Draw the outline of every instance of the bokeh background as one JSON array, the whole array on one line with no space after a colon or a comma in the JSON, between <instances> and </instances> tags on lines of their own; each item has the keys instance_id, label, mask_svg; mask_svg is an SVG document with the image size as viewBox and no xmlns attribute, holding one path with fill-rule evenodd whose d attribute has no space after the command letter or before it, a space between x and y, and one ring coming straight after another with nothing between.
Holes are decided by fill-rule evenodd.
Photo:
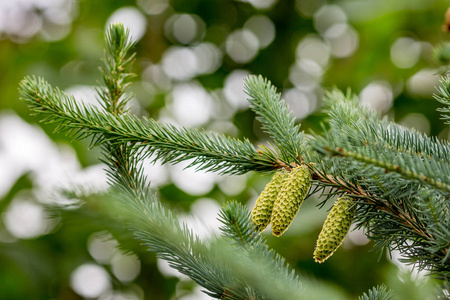
<instances>
[{"instance_id":1,"label":"bokeh background","mask_svg":"<svg viewBox=\"0 0 450 300\"><path fill-rule=\"evenodd\" d=\"M88 149L89 141L73 142L67 136L52 133L53 127L39 123L19 99L17 88L20 80L27 75L43 76L52 84L83 101L95 104L95 87L100 79L98 68L104 49L103 33L108 24L119 20L129 27L136 46L137 57L133 70L137 75L133 88L133 113L180 125L202 128L241 138L247 137L255 144L265 143L269 138L260 129L242 91L244 78L250 74L262 74L277 86L305 130L320 130L319 122L325 117L319 111L324 91L334 86L345 90L349 88L360 97L362 103L407 126L447 140L449 133L436 111L439 104L431 98L439 79L438 65L433 59L433 47L449 37L441 29L449 2L440 0L340 0L253 0L243 1L221 0L138 0L134 1L80 0L1 0L0 8L0 299L208 299L192 281L174 271L131 238L120 224L111 223L94 204L77 205L56 191L64 189L93 193L103 191L108 187L99 149ZM397 272L408 268L399 264L397 254L388 255L371 251L372 245L359 230L351 232L338 252L324 264L314 263L312 256L314 245L329 206L318 210L319 200L313 197L304 204L295 222L282 238L273 238L267 233L268 242L301 274L318 279L340 290L351 299L377 284L398 282ZM159 198L206 240L218 232L217 212L225 202L234 199L251 207L270 177L253 174L238 176L221 176L182 169L187 165L151 165L148 160L146 171ZM409 299L426 299L426 288L404 290L402 294ZM47 210L54 204L69 206L64 211ZM421 274L413 286L420 287ZM117 250L119 243L128 252Z\"/></svg>"}]
</instances>

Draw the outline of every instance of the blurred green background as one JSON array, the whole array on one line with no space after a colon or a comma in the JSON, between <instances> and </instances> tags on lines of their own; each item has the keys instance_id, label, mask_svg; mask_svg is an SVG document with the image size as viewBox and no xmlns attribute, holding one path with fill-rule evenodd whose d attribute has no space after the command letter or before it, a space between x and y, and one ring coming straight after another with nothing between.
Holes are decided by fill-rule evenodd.
<instances>
[{"instance_id":1,"label":"blurred green background","mask_svg":"<svg viewBox=\"0 0 450 300\"><path fill-rule=\"evenodd\" d=\"M324 91L334 86L351 90L360 96L361 102L402 124L446 140L450 134L436 111L438 104L431 96L439 79L438 66L432 59L433 46L449 38L441 29L449 1L427 0L348 0L336 1L316 0L251 0L247 1L213 0L168 1L164 0L109 1L105 0L16 0L0 2L0 219L0 299L208 299L192 281L178 274L131 238L121 224L112 224L93 202L80 206L56 191L63 189L73 189L81 193L95 193L106 189L106 178L98 149L87 150L90 141L74 142L62 134L52 134L53 127L38 123L19 99L17 89L19 81L26 75L43 76L52 84L84 101L95 104L95 87L100 79L98 68L103 53L103 33L108 23L120 21L129 26L136 45L137 56L133 71L138 75L133 86L133 113L181 125L202 128L242 138L247 137L255 144L265 143L268 139L250 111L242 90L242 79L249 74L262 74L277 86L305 130L318 128L324 116L319 111ZM322 280L342 291L351 299L377 284L394 281L398 256L393 252L394 263L383 253L370 252L372 246L360 231L352 231L336 254L323 264L316 264L312 258L315 242L329 206L319 211L317 198L306 202L291 228L282 238L274 238L267 234L268 242L301 274ZM183 166L152 165L146 161L146 170L159 199L175 211L206 240L217 232L216 213L227 200L235 199L251 207L270 177L256 174L241 176L221 176L184 170ZM403 291L405 299L426 299L427 289L418 289L410 295ZM68 204L68 209L50 213L47 207L56 204ZM118 243L129 252L118 251Z\"/></svg>"}]
</instances>

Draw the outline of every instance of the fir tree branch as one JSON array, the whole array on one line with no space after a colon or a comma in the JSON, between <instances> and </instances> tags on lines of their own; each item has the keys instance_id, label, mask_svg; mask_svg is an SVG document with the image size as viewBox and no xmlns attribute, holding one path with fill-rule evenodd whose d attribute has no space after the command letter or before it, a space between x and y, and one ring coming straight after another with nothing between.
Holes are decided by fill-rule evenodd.
<instances>
[{"instance_id":1,"label":"fir tree branch","mask_svg":"<svg viewBox=\"0 0 450 300\"><path fill-rule=\"evenodd\" d=\"M262 276L262 272L247 273L236 276L236 267L242 268L242 264L249 264L250 258L233 256L231 261L218 261L218 252L223 250L226 245L221 245L216 250L208 249L186 228L181 228L175 218L164 210L150 195L142 171L137 164L137 160L129 146L139 130L144 131L144 126L135 118L125 115L117 117L124 112L125 90L120 61L114 56L108 59L111 70L102 72L106 88L99 94L104 104L104 109L109 113L103 113L94 108L79 105L70 97L57 90L52 90L50 86L43 82L34 80L34 86L27 91L35 91L38 102L48 104L36 107L38 111L52 114L47 121L55 121L55 115L60 116L59 124L77 129L90 128L95 136L95 144L100 144L104 147L107 157L104 161L109 165L109 179L120 197L120 201L130 214L122 217L127 218L138 239L143 241L162 258L168 261L170 265L206 288L209 295L217 298L236 299L246 299L262 293L246 283L265 281L267 288L267 278ZM184 129L182 137L181 131L172 126L169 131L156 122L148 121L154 125L152 133L165 139L165 147L169 138L181 140L178 144L184 143L191 148L196 147L191 138L203 139L198 133ZM214 134L208 141L213 146L222 145L224 154L231 149L230 144L241 151L243 145L254 154L259 155L247 141L246 145L236 140L229 140ZM270 289L270 293L278 292L280 299L293 299L293 295L298 295L299 282L295 281L293 285L294 293L281 284L278 289ZM164 160L179 159L170 152ZM133 132L132 138L125 136L126 129ZM112 40L109 44L118 44L123 48L126 44L116 43ZM78 138L84 137L90 133L83 132ZM148 140L142 139L137 142L147 144ZM164 154L158 151L157 155L160 159ZM263 149L267 154L272 155L270 151ZM258 297L254 299L263 299L268 297ZM265 276L274 272L265 272ZM105 125L106 119L111 123ZM114 32L115 26L109 30ZM290 297L282 297L283 293ZM123 36L119 33L117 39ZM229 265L235 267L230 270Z\"/></svg>"},{"instance_id":2,"label":"fir tree branch","mask_svg":"<svg viewBox=\"0 0 450 300\"><path fill-rule=\"evenodd\" d=\"M406 257L408 262L416 264L419 268L427 269L440 278L447 278L450 265L448 261L448 240L450 239L448 222L442 219L449 219L442 214L437 217L431 217L426 209L426 197L421 197L420 190L433 190L435 197L448 199L449 186L448 179L450 173L448 143L433 140L412 130L408 130L385 120L381 120L377 114L357 107L354 99L335 91L329 94L330 129L326 132L324 137L310 140L311 147L322 155L322 161L316 164L316 172L313 168L313 179L320 180L321 184L332 186L339 190L358 196L359 207L356 218L357 225L366 227L369 236L376 241L376 248L398 249ZM448 212L448 204L444 204L445 208Z\"/></svg>"},{"instance_id":3,"label":"fir tree branch","mask_svg":"<svg viewBox=\"0 0 450 300\"><path fill-rule=\"evenodd\" d=\"M234 286L233 279L211 256L206 258L204 254L210 251L184 225L183 229L174 217L163 209L156 199L152 199L143 173L142 166L138 166L138 161L137 153L130 148L130 142L117 141L112 136L102 143L106 156L105 162L109 165L108 176L118 194L123 211L129 211L126 215L120 214L123 219L125 217L137 238L144 242L163 259L167 260L170 265L191 278L196 282L208 289L208 295L219 298L225 295L227 285ZM116 24L111 26L107 34L108 55L106 57L107 69L102 71L103 78L106 88L98 92L103 101L106 112L116 116L122 115L129 97L125 97L127 86L126 79L131 77L125 73L125 64L130 61L127 57L127 52L131 47L128 32L123 30L123 25ZM245 298L245 288L234 288L230 295L238 299Z\"/></svg>"},{"instance_id":4,"label":"fir tree branch","mask_svg":"<svg viewBox=\"0 0 450 300\"><path fill-rule=\"evenodd\" d=\"M222 245L217 249L213 246L207 247L185 226L181 227L175 218L169 213L150 195L142 169L138 164L139 159L129 146L130 142L115 141L113 137L106 138L102 144L106 154L105 162L109 165L108 175L122 206L121 211L127 211L126 215L120 214L127 219L137 238L144 242L163 259L167 260L171 266L190 277L196 282L207 289L207 294L217 298L240 299L249 298L249 294L256 295L261 293L247 283L255 276L236 276L236 270L227 267L231 263L218 260L218 249L228 248L228 245ZM112 115L118 116L124 113L124 108L129 97L126 97L126 83L125 79L130 77L122 74L125 70L126 54L130 47L128 32L124 31L122 25L115 24L108 30L107 41L109 52L107 69L102 72L106 88L99 94L104 104L104 109ZM279 299L292 299L292 295L297 295L299 283L294 281L295 293L288 293L289 297L282 297ZM239 224L247 217L241 209L241 214L236 217ZM278 293L286 293L285 285ZM233 258L234 265L237 258L235 254ZM269 289L273 293L277 292L273 289ZM250 259L244 256L246 262ZM247 222L247 226L252 224ZM262 299L266 297L258 297Z\"/></svg>"},{"instance_id":5,"label":"fir tree branch","mask_svg":"<svg viewBox=\"0 0 450 300\"><path fill-rule=\"evenodd\" d=\"M104 110L108 113L114 116L119 116L127 112L125 108L131 96L127 95L127 91L131 84L130 80L135 76L131 73L127 73L135 54L129 52L133 46L131 40L129 31L120 23L111 24L106 33L106 38L107 51L105 54L105 68L101 70L102 77L105 88L98 88L97 91ZM147 179L132 148L126 143L118 143L110 139L101 145L106 158L102 160L109 166L107 174L111 185L121 187L134 197L135 201L140 201L148 197Z\"/></svg>"},{"instance_id":6,"label":"fir tree branch","mask_svg":"<svg viewBox=\"0 0 450 300\"><path fill-rule=\"evenodd\" d=\"M157 158L163 162L177 163L185 160L194 159L190 166L197 166L197 169L228 174L243 174L250 171L269 172L279 167L279 162L275 160L274 154L268 155L267 151L257 152L253 145L247 140L242 141L219 134L210 133L190 128L178 128L169 124L162 124L152 119L141 120L134 116L128 115L115 116L111 114L100 112L97 108L77 103L73 97L69 96L58 89L54 89L42 79L28 78L23 79L20 85L21 97L29 105L33 112L44 116L43 122L59 124L54 131L70 131L73 136L79 139L93 135L93 145L100 145L109 141L120 144L129 143L136 150L143 151L145 156L149 156L155 153Z\"/></svg>"},{"instance_id":7,"label":"fir tree branch","mask_svg":"<svg viewBox=\"0 0 450 300\"><path fill-rule=\"evenodd\" d=\"M36 108L39 112L52 113L47 120L72 129L84 129L88 127L92 132L77 132L79 138L94 134L94 145L100 144L105 149L109 179L116 192L115 196L121 207L121 215L128 223L137 238L145 243L163 259L167 260L171 266L191 278L200 285L207 289L206 293L213 297L223 299L266 299L275 297L279 299L295 299L299 293L299 283L293 272L285 268L284 260L277 259L278 264L273 265L273 259L263 261L259 258L258 264L248 255L243 255L237 250L234 255L229 245L217 242L208 247L199 240L185 225L181 226L173 215L168 212L150 195L142 169L138 164L137 151L130 146L136 143L145 144L152 143L145 139L133 140L137 135L126 136L127 133L146 132L144 126L134 117L123 115L127 99L125 79L132 76L125 75L124 57L129 45L128 34L123 31L123 27L117 24L110 27L108 36L109 52L107 70L103 71L103 79L107 88L99 91L106 114L94 108L79 105L70 97L44 83L34 80L34 87L29 89L35 91L39 104ZM200 133L185 129L180 130L173 127L162 127L156 122L149 120L154 125L151 130L152 138L156 136L160 137L159 142L173 152L157 151L157 156L165 161L181 161L178 154L173 153L174 146L187 145L194 150L196 160L194 164L200 162L197 153L193 139L205 149L206 142L225 153L237 149L242 152L242 146L247 146L246 150L258 154L250 145L215 135L206 140ZM241 209L236 218L239 227L248 231L251 226L249 215ZM267 156L273 157L273 153L266 149L262 149ZM280 278L293 279L289 282L280 282ZM273 254L264 247L264 253ZM249 267L242 272L243 264ZM278 285L269 285L278 280ZM171 138L177 142L168 143ZM258 270L252 273L252 267ZM113 45L121 49L112 48ZM204 161L212 168L209 162ZM55 118L55 114L61 118Z\"/></svg>"},{"instance_id":8,"label":"fir tree branch","mask_svg":"<svg viewBox=\"0 0 450 300\"><path fill-rule=\"evenodd\" d=\"M384 194L379 195L369 192L374 189L369 187L369 184L362 186L357 183L327 174L316 168L312 168L312 179L319 182L324 186L330 187L340 192L328 192L332 195L345 193L351 195L360 204L367 205L372 210L385 213L391 221L395 221L399 225L398 230L403 230L412 231L414 234L426 239L433 237L422 229L415 225L417 221L408 213L404 211L404 208L397 205L394 201L387 199L388 195ZM365 218L359 223L367 225L372 217L373 212L366 212L359 214Z\"/></svg>"},{"instance_id":9,"label":"fir tree branch","mask_svg":"<svg viewBox=\"0 0 450 300\"><path fill-rule=\"evenodd\" d=\"M437 174L450 173L450 169L447 168L447 166L435 163L434 165L432 161L419 159L415 160L414 157L404 157L397 156L395 161L403 163L403 167L401 164L395 164L391 163L392 159L383 158L380 152L372 148L359 148L354 151L349 151L341 147L338 147L334 149L330 149L327 145L323 145L322 148L323 152L333 156L337 155L340 156L352 158L358 161L378 167L384 168L387 171L395 172L407 178L419 181L421 183L428 184L446 192L450 192L450 183L442 182ZM414 172L414 168L417 168L421 170L426 170L426 174Z\"/></svg>"},{"instance_id":10,"label":"fir tree branch","mask_svg":"<svg viewBox=\"0 0 450 300\"><path fill-rule=\"evenodd\" d=\"M262 129L268 133L274 141L281 154L281 157L285 163L295 162L300 165L302 157L305 152L304 134L300 130L300 125L295 125L295 118L292 113L287 107L284 101L280 99L280 94L276 93L276 88L266 79L261 76L250 76L246 79L244 89L249 97L248 101L250 102L252 110L257 114L257 118L262 124Z\"/></svg>"},{"instance_id":11,"label":"fir tree branch","mask_svg":"<svg viewBox=\"0 0 450 300\"><path fill-rule=\"evenodd\" d=\"M427 189L422 188L418 185L409 185L401 180L392 177L397 173L386 173L384 178L371 178L370 174L373 168L364 166L356 162L350 168L349 172L355 177L357 172L363 180L357 182L345 176L335 177L317 168L313 169L312 179L320 181L320 185L329 186L342 193L344 191L354 197L358 204L358 208L355 220L357 227L365 227L367 236L376 242L375 249L379 251L386 249L397 250L406 257L405 262L414 264L420 269L426 269L435 277L445 281L449 279L450 263L448 252L450 248L450 220L448 220L448 213L450 209L448 198L438 194L431 199L423 196ZM376 187L388 186L389 184L402 186L397 193L386 193ZM434 211L433 215L429 215L429 210ZM361 174L365 174L370 176L364 178ZM345 157L336 159L344 161Z\"/></svg>"},{"instance_id":12,"label":"fir tree branch","mask_svg":"<svg viewBox=\"0 0 450 300\"><path fill-rule=\"evenodd\" d=\"M334 90L326 94L326 99L325 101L328 105L330 132L328 140L333 141L338 147L343 141L356 147L364 147L371 146L411 155L415 155L424 159L438 161L443 164L449 164L450 160L450 145L448 141L441 141L434 137L429 137L413 129L409 129L389 121L387 118L381 118L379 114L373 111L358 106L357 99L350 95L345 95L340 91ZM339 134L337 138L333 138L335 133ZM340 140L342 137L346 137L344 141Z\"/></svg>"},{"instance_id":13,"label":"fir tree branch","mask_svg":"<svg viewBox=\"0 0 450 300\"><path fill-rule=\"evenodd\" d=\"M102 78L106 88L102 90L98 89L98 93L103 102L103 106L104 110L115 115L119 115L127 112L126 106L131 98L131 96L126 96L126 92L131 85L131 80L136 75L125 71L131 66L135 56L135 53L129 53L134 44L131 40L129 30L124 28L122 24L118 23L116 24L112 24L106 33L106 42L107 50L105 54L105 68L101 70Z\"/></svg>"},{"instance_id":14,"label":"fir tree branch","mask_svg":"<svg viewBox=\"0 0 450 300\"><path fill-rule=\"evenodd\" d=\"M370 237L375 239L379 248L397 249L420 268L428 269L445 280L450 277L449 250L450 230L448 193L450 189L450 145L378 118L376 114L355 106L350 97L335 91L330 94L330 129L323 138L309 139L307 145L303 134L273 86L261 77L250 77L245 84L252 106L263 126L275 142L276 148L262 147L257 151L248 140L243 141L194 129L165 125L151 119L142 120L127 114L126 104L130 98L127 92L132 74L126 71L134 57L128 54L132 44L124 27L116 24L109 29L107 36L108 49L102 76L106 88L98 91L105 113L94 107L77 103L74 98L52 87L42 79L26 78L20 84L21 97L35 113L43 116L45 122L58 124L56 131L67 131L76 139L92 137L92 146L101 145L105 151L110 183L114 185L126 219L136 236L172 266L204 287L212 297L230 299L297 299L299 285L297 277L287 267L284 260L268 249L262 237L254 233L248 212L236 204L225 207L221 215L226 243L221 239L207 245L199 240L186 226L182 225L151 196L139 160L153 154L163 162L175 163L192 159L191 165L198 169L228 174L242 174L249 171L269 172L277 168L303 164L303 157L307 157L313 180L323 188L329 185L335 189L329 194L346 192L353 196L359 204L356 216L357 225L366 227ZM441 87L440 101L450 107L449 78ZM316 153L308 153L306 146L312 146ZM444 108L443 113L449 113L450 109Z\"/></svg>"}]
</instances>

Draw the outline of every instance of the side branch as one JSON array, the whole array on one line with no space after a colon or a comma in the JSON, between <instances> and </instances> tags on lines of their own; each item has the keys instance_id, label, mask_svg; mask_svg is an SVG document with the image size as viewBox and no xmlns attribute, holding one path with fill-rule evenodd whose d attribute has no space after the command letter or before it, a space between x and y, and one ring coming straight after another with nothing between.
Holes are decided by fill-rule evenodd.
<instances>
[{"instance_id":1,"label":"side branch","mask_svg":"<svg viewBox=\"0 0 450 300\"><path fill-rule=\"evenodd\" d=\"M404 211L401 211L396 207L384 199L381 199L371 194L361 187L360 185L348 183L340 178L337 178L329 174L326 174L315 168L309 167L311 171L312 179L318 181L327 186L329 186L353 196L361 201L369 204L376 205L377 210L385 212L392 216L395 216L400 223L410 229L423 238L428 240L433 237L428 233L413 225L418 222L411 215Z\"/></svg>"},{"instance_id":2,"label":"side branch","mask_svg":"<svg viewBox=\"0 0 450 300\"><path fill-rule=\"evenodd\" d=\"M363 155L363 154L351 151L348 151L340 147L333 149L327 148L329 147L324 147L323 150L333 156L339 156L350 157L356 160L364 163L371 164L375 166L383 168L388 172L394 172L402 175L408 178L416 180L422 183L426 183L438 189L442 190L446 192L450 192L450 185L435 178L430 177L420 173L415 172L411 169L395 164L373 157Z\"/></svg>"},{"instance_id":3,"label":"side branch","mask_svg":"<svg viewBox=\"0 0 450 300\"><path fill-rule=\"evenodd\" d=\"M249 76L245 82L244 88L246 93L250 98L246 99L250 102L250 107L256 114L256 119L261 122L263 130L270 135L279 150L282 159L286 162L295 162L300 163L300 160L305 151L304 134L300 129L300 124L296 124L296 118L288 108L285 102L272 84L261 76Z\"/></svg>"},{"instance_id":4,"label":"side branch","mask_svg":"<svg viewBox=\"0 0 450 300\"><path fill-rule=\"evenodd\" d=\"M243 141L218 134L208 133L195 129L182 127L178 128L169 124L162 124L152 119L141 120L134 116L127 115L117 116L103 112L94 107L79 104L74 98L57 89L53 89L45 80L27 77L20 84L21 97L35 113L45 116L43 122L59 124L55 130L69 132L77 139L88 137L94 137L93 145L97 146L109 142L120 144L129 143L141 151L146 151L142 154L149 156L154 153L164 162L178 163L185 160L194 159L190 166L195 166L200 170L218 172L222 174L243 174L250 171L265 172L270 172L280 167L275 155L271 155L266 151L258 152L248 140Z\"/></svg>"}]
</instances>

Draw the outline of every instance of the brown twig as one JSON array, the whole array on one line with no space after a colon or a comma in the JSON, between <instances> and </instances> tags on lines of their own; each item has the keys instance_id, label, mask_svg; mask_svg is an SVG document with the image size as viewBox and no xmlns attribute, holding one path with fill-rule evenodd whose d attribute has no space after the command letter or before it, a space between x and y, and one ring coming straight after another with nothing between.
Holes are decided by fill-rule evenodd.
<instances>
[{"instance_id":1,"label":"brown twig","mask_svg":"<svg viewBox=\"0 0 450 300\"><path fill-rule=\"evenodd\" d=\"M345 191L349 196L354 195L366 202L372 204L376 204L378 210L384 211L390 214L394 214L399 220L403 224L413 229L417 233L424 238L429 239L434 237L431 234L427 233L413 225L413 224L417 222L409 213L405 211L401 211L386 200L382 200L384 206L377 204L379 201L376 201L374 196L369 193L365 190L359 185L349 186L350 185L341 178L337 178L329 174L324 175L318 170L310 165L311 175L313 180L316 180L328 185L330 185L339 190Z\"/></svg>"}]
</instances>

